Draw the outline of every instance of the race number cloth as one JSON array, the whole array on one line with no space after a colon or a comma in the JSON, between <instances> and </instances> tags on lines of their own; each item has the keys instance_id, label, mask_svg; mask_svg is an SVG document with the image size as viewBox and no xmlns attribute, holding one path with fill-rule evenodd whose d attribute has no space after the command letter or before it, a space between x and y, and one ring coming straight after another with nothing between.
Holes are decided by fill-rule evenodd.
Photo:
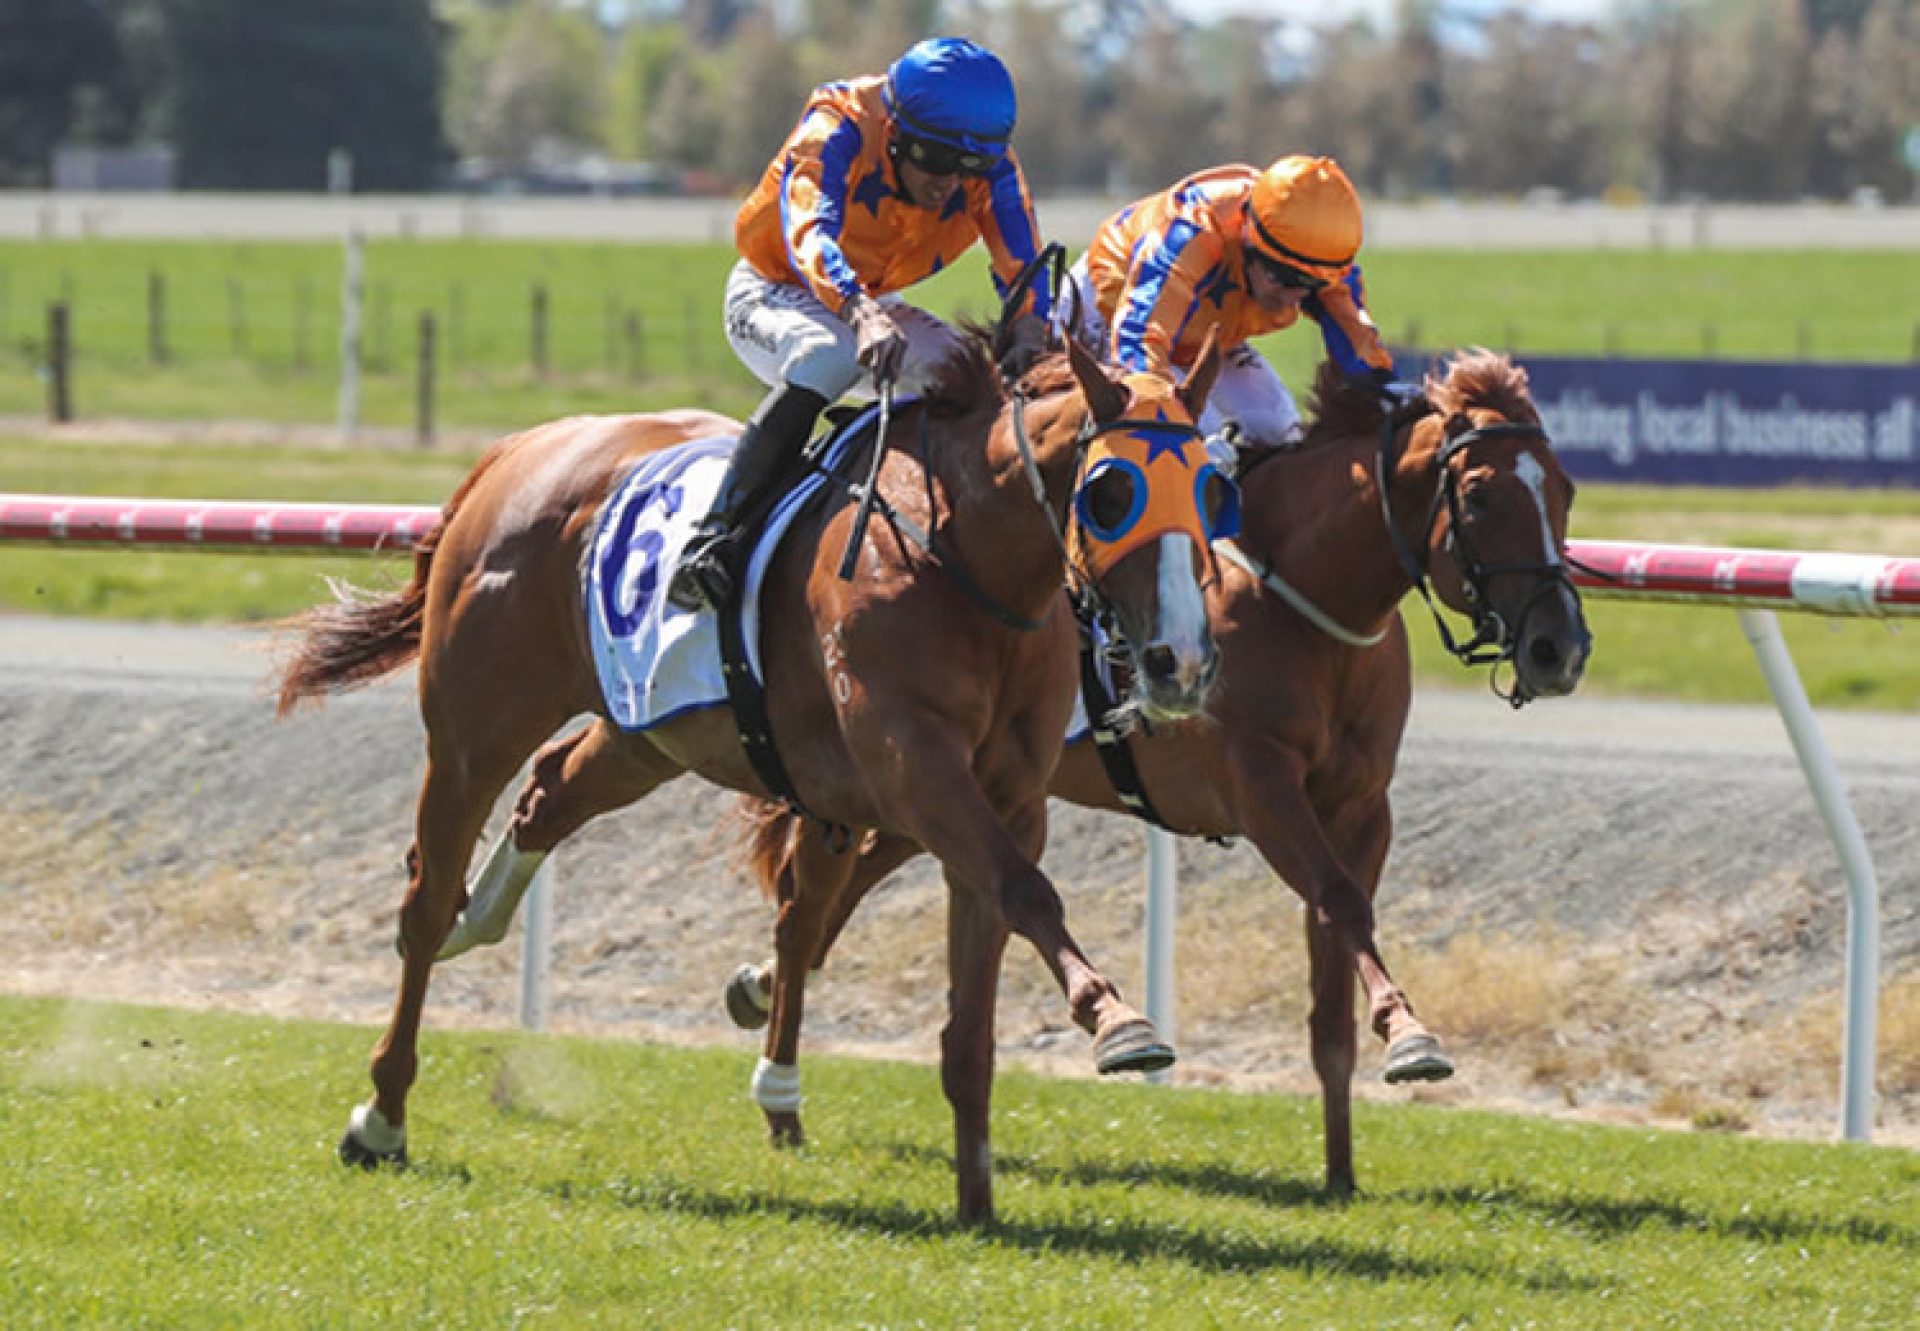
<instances>
[{"instance_id":1,"label":"race number cloth","mask_svg":"<svg viewBox=\"0 0 1920 1331\"><path fill-rule=\"evenodd\" d=\"M621 484L602 511L591 548L586 587L591 648L603 696L613 720L624 730L644 732L690 710L726 704L716 619L712 613L681 610L668 600L665 589L683 550L716 496L735 442L730 436L689 442L643 459ZM752 675L764 684L759 652L758 601L765 572L778 543L802 505L826 480L815 470L796 486L771 513L750 559L742 596L744 632ZM832 441L822 462L830 468L875 413L867 411Z\"/></svg>"}]
</instances>

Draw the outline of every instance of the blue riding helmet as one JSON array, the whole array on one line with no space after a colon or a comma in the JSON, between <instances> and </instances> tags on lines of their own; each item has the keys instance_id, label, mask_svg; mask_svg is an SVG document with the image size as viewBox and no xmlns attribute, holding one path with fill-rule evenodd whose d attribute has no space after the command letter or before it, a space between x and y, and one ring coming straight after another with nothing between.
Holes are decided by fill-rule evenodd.
<instances>
[{"instance_id":1,"label":"blue riding helmet","mask_svg":"<svg viewBox=\"0 0 1920 1331\"><path fill-rule=\"evenodd\" d=\"M1016 121L1016 96L1011 77L1000 60L984 48L965 38L929 38L911 47L889 67L884 93L886 107L907 134L951 145L961 151L999 158L1004 155Z\"/></svg>"}]
</instances>

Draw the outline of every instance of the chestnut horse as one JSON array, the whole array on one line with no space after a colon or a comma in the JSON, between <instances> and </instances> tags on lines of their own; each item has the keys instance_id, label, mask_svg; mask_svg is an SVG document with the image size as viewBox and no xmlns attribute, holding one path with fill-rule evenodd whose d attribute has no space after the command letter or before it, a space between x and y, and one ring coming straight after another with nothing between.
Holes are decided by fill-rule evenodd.
<instances>
[{"instance_id":1,"label":"chestnut horse","mask_svg":"<svg viewBox=\"0 0 1920 1331\"><path fill-rule=\"evenodd\" d=\"M1059 594L1072 558L1131 646L1146 710L1172 719L1196 712L1217 665L1199 588L1211 526L1200 510L1213 487L1193 422L1218 362L1177 393L1161 380L1116 380L1077 345L1040 361L1009 393L982 333L964 340L934 391L893 411L877 512L850 581L837 576L854 509L844 489L803 507L770 562L760 606L767 710L798 805L785 890L810 909L835 898L854 864L846 832L869 828L935 854L952 888L952 1014L944 1040L944 1083L955 1114L961 1216L990 1213L985 1167L993 992L981 953L1015 932L1035 946L1094 1046L1100 1072L1164 1067L1173 1053L1089 960L1067 929L1059 894L1038 866L1046 829L1046 782L1058 760L1073 699L1075 626ZM590 818L633 802L687 770L730 789L766 796L728 707L689 709L643 732L613 722L590 654L582 572L604 503L640 459L679 442L739 432L735 423L696 412L656 416L564 419L494 445L465 480L416 554L412 581L390 597L319 607L294 621L306 631L280 680L279 709L390 673L416 657L428 755L399 926L401 983L389 1026L372 1054L373 1100L355 1108L339 1151L349 1163L405 1162L406 1109L429 974L437 959L499 936L543 856ZM489 810L530 754L534 761L508 829L469 885L462 882ZM754 1086L763 1106L795 1096L795 1070L763 1059ZM1128 534L1106 529L1139 502L1162 517ZM541 747L571 716L595 719ZM1150 454L1148 466L1112 462L1129 449Z\"/></svg>"},{"instance_id":2,"label":"chestnut horse","mask_svg":"<svg viewBox=\"0 0 1920 1331\"><path fill-rule=\"evenodd\" d=\"M1407 635L1397 608L1410 590L1432 584L1442 601L1475 621L1475 639L1449 647L1469 663L1511 662L1513 703L1570 693L1582 675L1591 642L1562 552L1574 489L1551 449L1521 370L1502 356L1476 350L1424 385L1432 412L1390 424L1370 392L1349 388L1328 364L1314 389L1314 424L1296 451L1255 451L1242 459L1243 534L1219 545L1223 577L1208 587L1208 616L1222 655L1222 673L1201 717L1126 739L1152 817L1180 835L1248 838L1277 875L1304 899L1313 998L1309 1022L1313 1064L1322 1088L1326 1187L1336 1195L1354 1189L1349 1085L1356 1060L1353 970L1368 992L1372 1030L1387 1043L1387 1082L1443 1079L1453 1066L1388 973L1374 942L1371 909L1392 836L1389 789L1412 695ZM875 843L810 946L781 936L772 973L820 965L861 896L914 851L902 842ZM1069 744L1051 793L1082 806L1128 812L1093 740ZM727 988L727 1010L744 1027L765 1021L767 967L744 965ZM782 872L781 816L767 811L755 838L754 865L764 880ZM770 1042L797 1058L798 1030L774 1030Z\"/></svg>"}]
</instances>

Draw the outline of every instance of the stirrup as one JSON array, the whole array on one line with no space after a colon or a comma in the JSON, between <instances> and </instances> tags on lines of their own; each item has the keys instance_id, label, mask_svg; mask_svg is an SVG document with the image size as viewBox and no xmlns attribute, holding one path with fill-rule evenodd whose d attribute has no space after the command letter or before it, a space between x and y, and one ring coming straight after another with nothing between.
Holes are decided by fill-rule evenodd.
<instances>
[{"instance_id":1,"label":"stirrup","mask_svg":"<svg viewBox=\"0 0 1920 1331\"><path fill-rule=\"evenodd\" d=\"M736 554L734 538L726 532L717 532L707 539L695 538L686 549L669 583L668 598L673 605L686 611L718 610L732 600L736 590L736 580L732 566Z\"/></svg>"}]
</instances>

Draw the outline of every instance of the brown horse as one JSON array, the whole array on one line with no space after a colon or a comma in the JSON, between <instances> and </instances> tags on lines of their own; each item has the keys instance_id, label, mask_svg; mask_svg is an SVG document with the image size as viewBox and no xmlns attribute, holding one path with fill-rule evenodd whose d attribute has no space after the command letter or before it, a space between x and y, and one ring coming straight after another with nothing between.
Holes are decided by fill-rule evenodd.
<instances>
[{"instance_id":1,"label":"brown horse","mask_svg":"<svg viewBox=\"0 0 1920 1331\"><path fill-rule=\"evenodd\" d=\"M1164 1067L1173 1054L1074 942L1057 891L1037 865L1045 835L1046 791L1072 705L1076 632L1060 595L1071 547L1132 648L1148 711L1172 718L1195 713L1217 665L1200 597L1206 542L1204 455L1192 426L1217 362L1178 394L1158 381L1117 381L1077 346L1043 360L1009 393L983 336L970 338L947 368L941 387L893 412L880 488L883 503L850 581L836 575L854 509L844 489L802 509L771 561L760 601L766 707L796 799L815 817L793 820L786 890L800 909L825 910L854 866L845 832L868 828L935 854L952 888L952 1016L944 1041L944 1082L955 1113L962 1217L988 1215L985 1126L991 1070L991 966L1009 930L1038 949L1106 1072ZM562 420L494 445L466 479L417 553L411 583L382 601L346 600L300 617L305 636L281 678L279 708L382 676L416 657L428 755L399 926L402 973L392 1020L372 1056L373 1101L356 1107L339 1149L349 1163L401 1162L423 1002L434 961L499 934L545 853L594 816L635 801L686 770L738 791L767 795L727 707L693 709L642 732L612 722L590 653L581 572L607 498L638 461L677 442L739 431L736 423L699 413ZM468 886L462 881L489 810L530 754L534 761L508 830ZM1136 497L1176 509L1171 526L1103 542L1082 532L1090 517L1134 512ZM1174 429L1194 438L1145 468L1102 464L1138 436ZM781 1104L794 1071L764 1060L755 1081L763 1104ZM596 719L541 747L567 719L584 712Z\"/></svg>"},{"instance_id":2,"label":"brown horse","mask_svg":"<svg viewBox=\"0 0 1920 1331\"><path fill-rule=\"evenodd\" d=\"M1354 1189L1349 1087L1356 1058L1353 970L1368 990L1372 1030L1388 1044L1384 1075L1389 1082L1442 1079L1453 1067L1390 977L1373 939L1371 907L1391 841L1389 788L1412 696L1407 638L1397 607L1409 591L1430 579L1444 602L1475 620L1476 640L1454 649L1465 661L1510 661L1516 676L1509 700L1564 695L1577 687L1591 643L1562 553L1574 490L1552 451L1520 370L1503 357L1474 351L1425 384L1434 412L1392 427L1370 394L1348 388L1328 365L1315 383L1314 425L1297 451L1257 453L1242 466L1244 532L1221 547L1223 578L1208 587L1208 615L1222 654L1222 671L1203 716L1125 740L1152 816L1181 835L1248 838L1275 872L1304 899L1313 998L1310 1025L1313 1063L1323 1091L1327 1189L1339 1194ZM811 949L782 935L773 971L820 966L859 898L913 851L902 842L872 845ZM1070 744L1052 785L1052 794L1088 807L1128 812L1094 740ZM770 980L764 967L746 966L727 988L728 1010L741 1025L758 1025ZM756 833L754 865L764 879L781 872L780 816L770 814ZM799 1031L775 1029L771 1042L796 1058ZM776 1025L791 1011L774 1005Z\"/></svg>"}]
</instances>

